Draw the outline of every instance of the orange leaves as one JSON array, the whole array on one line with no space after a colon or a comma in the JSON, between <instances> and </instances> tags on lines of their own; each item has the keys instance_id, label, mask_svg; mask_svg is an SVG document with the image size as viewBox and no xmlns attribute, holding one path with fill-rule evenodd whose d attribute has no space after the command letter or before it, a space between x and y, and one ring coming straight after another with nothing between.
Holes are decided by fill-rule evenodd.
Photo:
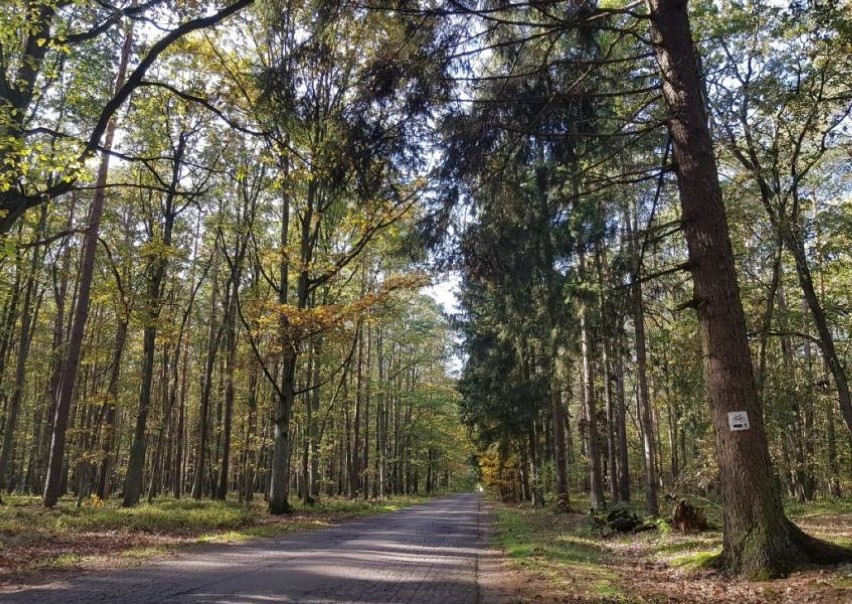
<instances>
[{"instance_id":1,"label":"orange leaves","mask_svg":"<svg viewBox=\"0 0 852 604\"><path fill-rule=\"evenodd\" d=\"M371 320L384 313L400 292L414 291L429 284L429 277L422 273L408 273L388 276L375 289L350 301L326 304L301 309L295 305L258 301L254 304L245 305L249 315L253 317L252 330L255 337L265 336L278 341L283 345L297 345L304 340L316 335L334 333L351 334L359 320Z\"/></svg>"}]
</instances>

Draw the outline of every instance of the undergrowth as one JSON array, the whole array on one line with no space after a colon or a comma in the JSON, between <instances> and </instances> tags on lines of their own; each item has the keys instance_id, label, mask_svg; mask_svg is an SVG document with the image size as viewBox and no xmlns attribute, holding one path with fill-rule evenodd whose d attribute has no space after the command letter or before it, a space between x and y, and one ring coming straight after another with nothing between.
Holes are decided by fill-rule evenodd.
<instances>
[{"instance_id":1,"label":"undergrowth","mask_svg":"<svg viewBox=\"0 0 852 604\"><path fill-rule=\"evenodd\" d=\"M519 602L637 603L642 602L735 602L739 604L756 602L799 601L835 603L852 601L852 566L804 569L787 579L765 583L753 583L725 575L716 568L722 542L721 509L712 502L696 498L689 501L701 507L711 523L711 531L685 535L673 530L665 520L674 504L661 506L662 517L654 521L657 530L622 535L604 527L589 514L587 501L575 498L572 502L573 513L561 513L551 506L537 509L526 505L495 504L495 544L507 554ZM852 544L852 499L786 504L790 518L810 534L842 544ZM626 505L642 518L642 501Z\"/></svg>"}]
</instances>

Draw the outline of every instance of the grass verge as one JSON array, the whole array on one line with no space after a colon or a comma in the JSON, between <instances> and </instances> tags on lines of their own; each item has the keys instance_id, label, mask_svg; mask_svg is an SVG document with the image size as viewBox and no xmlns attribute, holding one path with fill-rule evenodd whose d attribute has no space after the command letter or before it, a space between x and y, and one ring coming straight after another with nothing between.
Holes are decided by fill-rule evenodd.
<instances>
[{"instance_id":1,"label":"grass verge","mask_svg":"<svg viewBox=\"0 0 852 604\"><path fill-rule=\"evenodd\" d=\"M556 601L585 602L628 602L618 585L618 576L610 567L612 556L604 543L594 537L586 517L580 514L562 514L549 509L537 509L499 504L495 511L495 542L507 555L510 567L517 574L514 578L519 582L519 602L541 602L541 592Z\"/></svg>"},{"instance_id":2,"label":"grass verge","mask_svg":"<svg viewBox=\"0 0 852 604\"><path fill-rule=\"evenodd\" d=\"M538 509L497 503L495 507L495 544L506 553L508 571L504 577L504 589L516 595L511 603L654 603L703 604L707 602L757 604L778 602L836 604L852 602L852 565L801 569L788 578L770 582L749 582L721 573L713 564L721 549L722 535L719 529L698 534L684 535L671 530L665 522L657 522L658 530L633 534L606 534L584 514L561 514L550 507ZM852 544L852 500L788 505L789 516L811 535L846 545ZM708 503L704 510L712 517L715 512ZM588 509L574 500L575 509ZM633 507L637 512L641 510L640 502Z\"/></svg>"},{"instance_id":3,"label":"grass verge","mask_svg":"<svg viewBox=\"0 0 852 604\"><path fill-rule=\"evenodd\" d=\"M393 497L380 502L342 499L325 499L313 506L295 505L295 513L285 516L269 516L261 499L248 504L232 501L217 501L165 498L150 504L145 503L133 508L121 508L119 500L89 501L79 508L72 499L62 499L54 509L44 509L39 497L7 496L0 508L0 586L35 581L45 572L70 569L95 570L128 566L198 544L242 542L254 538L271 537L291 532L325 528L359 517L392 511L424 501L422 497Z\"/></svg>"}]
</instances>

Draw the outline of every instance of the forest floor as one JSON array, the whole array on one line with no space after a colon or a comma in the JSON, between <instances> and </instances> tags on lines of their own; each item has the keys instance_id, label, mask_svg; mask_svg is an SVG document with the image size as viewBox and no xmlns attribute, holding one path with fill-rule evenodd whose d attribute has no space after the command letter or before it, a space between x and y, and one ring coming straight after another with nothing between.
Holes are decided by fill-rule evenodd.
<instances>
[{"instance_id":1,"label":"forest floor","mask_svg":"<svg viewBox=\"0 0 852 604\"><path fill-rule=\"evenodd\" d=\"M698 534L684 535L673 531L660 521L657 530L628 535L604 534L586 513L558 513L552 508L535 509L496 503L494 541L507 554L506 571L502 575L503 590L512 604L535 603L703 604L709 602L745 604L762 603L835 604L852 602L852 565L808 568L797 571L788 578L769 582L748 582L708 568L706 562L721 550L721 531L713 530ZM790 506L788 512L795 522L810 534L852 547L852 499ZM706 509L712 523L717 511L708 505ZM573 501L574 509L583 505Z\"/></svg>"},{"instance_id":2,"label":"forest floor","mask_svg":"<svg viewBox=\"0 0 852 604\"><path fill-rule=\"evenodd\" d=\"M79 508L73 499L64 499L52 510L44 509L39 497L5 496L0 507L0 590L13 585L41 581L58 572L123 568L206 544L240 542L259 537L272 537L292 532L331 527L359 517L396 510L426 500L422 497L393 497L380 502L342 499L325 499L313 506L296 505L292 515L274 517L266 513L265 504L260 498L248 505L244 503L186 499L165 499L127 509L120 507L120 500L86 501Z\"/></svg>"}]
</instances>

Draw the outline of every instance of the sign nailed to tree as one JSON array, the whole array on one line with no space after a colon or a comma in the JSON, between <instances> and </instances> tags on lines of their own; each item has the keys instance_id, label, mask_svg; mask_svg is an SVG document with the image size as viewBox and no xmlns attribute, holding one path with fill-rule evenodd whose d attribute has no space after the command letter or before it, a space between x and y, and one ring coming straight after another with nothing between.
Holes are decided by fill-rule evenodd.
<instances>
[{"instance_id":1,"label":"sign nailed to tree","mask_svg":"<svg viewBox=\"0 0 852 604\"><path fill-rule=\"evenodd\" d=\"M728 423L730 431L735 431L750 430L750 425L748 415L746 411L736 411L734 412L728 412Z\"/></svg>"}]
</instances>

